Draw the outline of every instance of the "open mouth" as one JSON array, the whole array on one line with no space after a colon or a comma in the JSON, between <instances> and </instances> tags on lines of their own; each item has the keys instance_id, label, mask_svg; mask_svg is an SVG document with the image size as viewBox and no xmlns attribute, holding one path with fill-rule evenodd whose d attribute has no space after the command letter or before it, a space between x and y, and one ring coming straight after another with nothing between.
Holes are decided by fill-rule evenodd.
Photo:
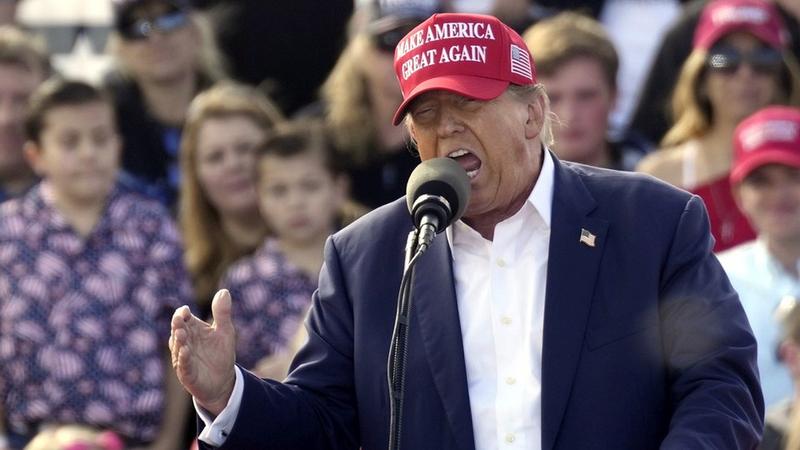
<instances>
[{"instance_id":1,"label":"open mouth","mask_svg":"<svg viewBox=\"0 0 800 450\"><path fill-rule=\"evenodd\" d=\"M453 159L460 164L467 174L470 179L474 179L478 174L482 164L480 159L473 153L465 149L459 149L449 153L446 157Z\"/></svg>"}]
</instances>

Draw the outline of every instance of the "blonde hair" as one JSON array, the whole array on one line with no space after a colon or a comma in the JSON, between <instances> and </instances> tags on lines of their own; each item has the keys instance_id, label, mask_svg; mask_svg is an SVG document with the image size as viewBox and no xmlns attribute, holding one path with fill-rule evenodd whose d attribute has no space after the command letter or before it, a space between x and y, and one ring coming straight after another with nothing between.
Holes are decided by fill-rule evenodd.
<instances>
[{"instance_id":1,"label":"blonde hair","mask_svg":"<svg viewBox=\"0 0 800 450\"><path fill-rule=\"evenodd\" d=\"M713 107L704 92L704 83L707 72L706 63L708 52L701 49L694 49L682 66L679 77L674 90L671 103L674 125L668 130L661 143L661 147L672 147L703 135L711 129L714 119ZM795 57L788 50L782 50L783 63L779 82L780 91L777 98L771 103L787 104L794 106L800 106L800 67Z\"/></svg>"},{"instance_id":2,"label":"blonde hair","mask_svg":"<svg viewBox=\"0 0 800 450\"><path fill-rule=\"evenodd\" d=\"M619 64L619 57L608 34L600 23L590 17L575 12L567 11L543 20L528 28L523 34L523 38L533 55L537 73L548 76L553 74L566 63L578 57L588 57L598 62L606 78L606 82L612 89L616 89L616 81Z\"/></svg>"},{"instance_id":3,"label":"blonde hair","mask_svg":"<svg viewBox=\"0 0 800 450\"><path fill-rule=\"evenodd\" d=\"M266 132L284 119L278 109L254 88L228 82L222 82L199 94L192 102L188 110L180 148L181 184L178 217L185 245L185 261L192 278L198 303L203 304L209 301L223 272L230 263L252 250L239 248L231 237L226 234L222 226L220 214L210 202L199 181L197 171L197 150L199 143L199 131L208 119L238 116L246 117Z\"/></svg>"},{"instance_id":4,"label":"blonde hair","mask_svg":"<svg viewBox=\"0 0 800 450\"><path fill-rule=\"evenodd\" d=\"M201 77L212 83L226 78L227 72L227 64L220 51L215 38L212 26L207 18L195 12L189 12L190 22L200 36L200 50L196 70ZM121 48L124 44L124 38L116 31L112 31L108 43L109 53L113 56L117 69L122 76L129 78L134 78L132 71L125 63L124 58L121 57Z\"/></svg>"},{"instance_id":5,"label":"blonde hair","mask_svg":"<svg viewBox=\"0 0 800 450\"><path fill-rule=\"evenodd\" d=\"M335 147L339 149L347 149L349 158L356 164L363 164L368 158L376 139L374 118L372 113L367 86L367 80L362 68L366 54L372 44L366 34L360 33L352 37L338 59L332 71L321 88L321 95L326 107L325 121Z\"/></svg>"}]
</instances>

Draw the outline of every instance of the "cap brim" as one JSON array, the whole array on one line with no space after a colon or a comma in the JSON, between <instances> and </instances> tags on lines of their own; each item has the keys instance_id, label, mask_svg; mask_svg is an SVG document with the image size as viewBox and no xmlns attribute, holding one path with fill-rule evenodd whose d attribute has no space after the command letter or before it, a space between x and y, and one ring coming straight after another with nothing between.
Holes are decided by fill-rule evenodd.
<instances>
[{"instance_id":1,"label":"cap brim","mask_svg":"<svg viewBox=\"0 0 800 450\"><path fill-rule=\"evenodd\" d=\"M747 158L744 162L737 164L731 172L730 177L731 183L735 184L740 182L756 169L762 166L770 164L780 164L800 168L800 153L791 152L785 149L773 149L771 150L760 150L758 154Z\"/></svg>"},{"instance_id":2,"label":"cap brim","mask_svg":"<svg viewBox=\"0 0 800 450\"><path fill-rule=\"evenodd\" d=\"M491 100L501 95L511 83L506 80L499 80L480 77L468 76L448 75L429 79L417 85L407 96L395 112L393 119L393 124L397 125L403 120L408 106L415 98L424 93L435 90L442 90L455 93L469 98L481 100Z\"/></svg>"}]
</instances>

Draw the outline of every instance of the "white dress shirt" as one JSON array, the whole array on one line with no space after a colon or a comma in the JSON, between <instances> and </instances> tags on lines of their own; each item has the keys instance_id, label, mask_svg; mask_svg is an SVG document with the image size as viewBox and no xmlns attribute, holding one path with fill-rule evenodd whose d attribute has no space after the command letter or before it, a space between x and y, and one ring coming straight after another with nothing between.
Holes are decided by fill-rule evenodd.
<instances>
[{"instance_id":1,"label":"white dress shirt","mask_svg":"<svg viewBox=\"0 0 800 450\"><path fill-rule=\"evenodd\" d=\"M549 152L545 150L542 168L535 186L524 205L515 215L496 225L493 240L489 242L460 220L446 230L453 257L453 266L476 450L523 449L537 450L541 448L541 372L544 308L554 179L554 164ZM243 393L243 379L237 367L236 383L229 403L219 416L213 418L194 403L199 415L205 426L199 436L200 440L214 446L222 445L235 422Z\"/></svg>"},{"instance_id":2,"label":"white dress shirt","mask_svg":"<svg viewBox=\"0 0 800 450\"><path fill-rule=\"evenodd\" d=\"M517 449L541 449L541 368L546 277L549 249L554 167L549 153L545 152L542 169L537 182L523 207L513 216L496 225L492 242L459 220L446 232L451 245L456 289L476 450Z\"/></svg>"}]
</instances>

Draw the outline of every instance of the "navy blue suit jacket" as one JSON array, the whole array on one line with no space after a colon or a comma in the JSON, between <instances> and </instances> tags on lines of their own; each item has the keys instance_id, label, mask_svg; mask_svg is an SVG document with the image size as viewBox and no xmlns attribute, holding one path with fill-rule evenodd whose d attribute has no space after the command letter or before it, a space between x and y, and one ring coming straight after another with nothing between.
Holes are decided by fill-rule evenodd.
<instances>
[{"instance_id":1,"label":"navy blue suit jacket","mask_svg":"<svg viewBox=\"0 0 800 450\"><path fill-rule=\"evenodd\" d=\"M542 449L752 449L758 444L763 425L763 403L755 364L756 345L738 298L713 254L706 211L699 198L642 175L622 173L556 161L549 262L547 277L542 370ZM325 263L308 321L309 341L294 361L293 370L285 383L261 380L247 372L240 413L223 449L383 449L387 447L389 415L386 374L386 363L402 269L404 243L412 225L403 199L376 210L332 237L326 245ZM402 441L405 449L414 450L474 450L473 429L449 246L444 236L439 236L417 267L409 339L408 377ZM596 235L595 248L578 241L582 228Z\"/></svg>"}]
</instances>

